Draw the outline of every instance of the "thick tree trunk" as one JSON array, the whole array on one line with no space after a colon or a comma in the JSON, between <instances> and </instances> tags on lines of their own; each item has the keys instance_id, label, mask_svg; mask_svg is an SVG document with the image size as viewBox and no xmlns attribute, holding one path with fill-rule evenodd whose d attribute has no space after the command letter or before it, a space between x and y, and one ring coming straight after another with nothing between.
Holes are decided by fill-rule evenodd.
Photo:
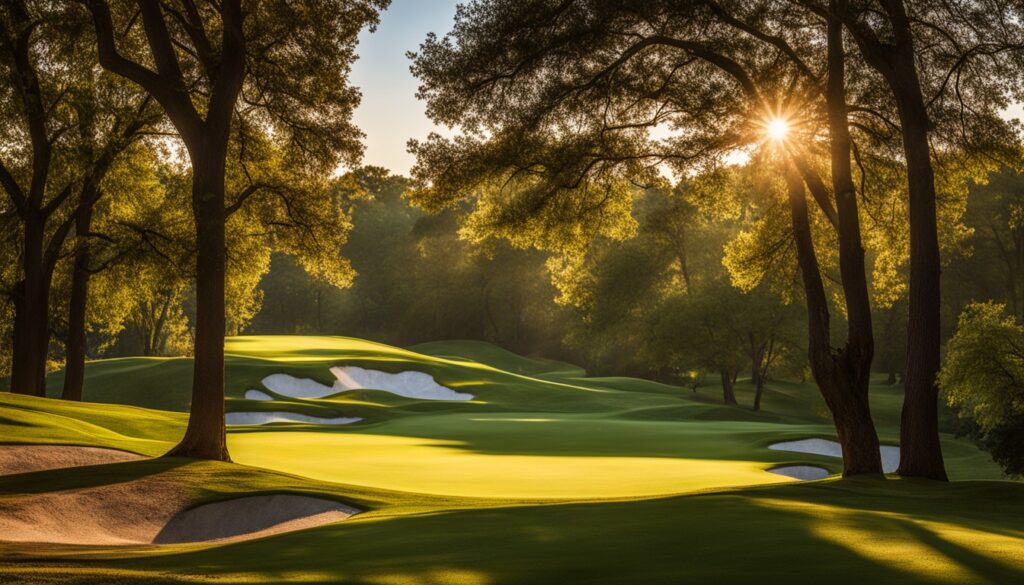
<instances>
[{"instance_id":1,"label":"thick tree trunk","mask_svg":"<svg viewBox=\"0 0 1024 585\"><path fill-rule=\"evenodd\" d=\"M738 403L735 396L733 381L733 373L726 369L722 369L720 372L721 381L723 389L723 400L725 405L737 405Z\"/></svg>"},{"instance_id":2,"label":"thick tree trunk","mask_svg":"<svg viewBox=\"0 0 1024 585\"><path fill-rule=\"evenodd\" d=\"M845 350L835 355L830 345L829 330L829 310L811 233L803 182L795 168L786 173L794 234L800 268L803 280L808 311L809 359L814 378L832 415L843 454L844 476L863 474L882 474L879 444L868 406L866 376L851 375Z\"/></svg>"},{"instance_id":3,"label":"thick tree trunk","mask_svg":"<svg viewBox=\"0 0 1024 585\"><path fill-rule=\"evenodd\" d=\"M841 22L831 17L828 24L828 77L826 91L831 152L831 166L839 242L840 270L849 325L846 344L838 352L831 347L829 310L811 233L804 187L795 169L787 173L794 232L809 310L809 355L814 377L831 412L843 454L844 476L882 473L878 438L871 416L868 399L868 385L873 354L873 337L856 193L852 179L851 152L845 92L845 59ZM839 11L845 8L845 0L837 0Z\"/></svg>"},{"instance_id":4,"label":"thick tree trunk","mask_svg":"<svg viewBox=\"0 0 1024 585\"><path fill-rule=\"evenodd\" d=\"M14 303L15 313L13 333L11 388L13 392L41 397L45 395L45 373L49 342L49 316L48 307L52 273L45 265L43 252L44 242L44 220L31 211L24 227L23 279L16 284L14 292Z\"/></svg>"},{"instance_id":5,"label":"thick tree trunk","mask_svg":"<svg viewBox=\"0 0 1024 585\"><path fill-rule=\"evenodd\" d=\"M194 99L200 95L192 92L182 73L175 54L178 49L170 40L163 6L157 2L141 2L139 8L151 55L158 71L152 74L118 53L109 6L104 3L89 3L97 36L99 60L104 67L141 85L159 102L188 149L193 173L193 206L197 244L195 353L191 413L184 439L166 455L229 461L224 422L224 399L225 269L226 265L224 184L227 149L235 107L246 73L245 14L240 0L225 0L219 3L223 44L213 63L201 58L202 71L210 82L205 106L197 109Z\"/></svg>"},{"instance_id":6,"label":"thick tree trunk","mask_svg":"<svg viewBox=\"0 0 1024 585\"><path fill-rule=\"evenodd\" d=\"M907 361L904 382L904 404L901 418L900 475L947 480L938 432L938 394L936 379L939 370L941 337L940 322L941 306L940 277L941 268L937 228L937 217L934 179L927 134L929 121L919 88L899 100L904 145L908 166L910 226L910 281ZM912 85L917 85L916 74L911 63L904 75L913 77Z\"/></svg>"},{"instance_id":7,"label":"thick tree trunk","mask_svg":"<svg viewBox=\"0 0 1024 585\"><path fill-rule=\"evenodd\" d=\"M845 86L845 52L843 46L841 22L834 18L829 22L829 71L827 89L832 180L837 212L840 273L847 311L848 331L845 352L856 388L863 386L866 400L866 389L874 354L874 342L869 292L865 268L865 254L862 242L857 195L853 180L851 157L852 142L849 133ZM840 9L845 9L845 0L839 0Z\"/></svg>"},{"instance_id":8,"label":"thick tree trunk","mask_svg":"<svg viewBox=\"0 0 1024 585\"><path fill-rule=\"evenodd\" d=\"M220 151L193 158L193 203L196 225L197 256L196 273L196 319L192 397L189 422L183 440L166 455L172 456L231 461L227 450L224 414L224 339L226 323L225 316L225 273L226 265L224 187L225 172L223 151L227 147L221 147Z\"/></svg>"},{"instance_id":9,"label":"thick tree trunk","mask_svg":"<svg viewBox=\"0 0 1024 585\"><path fill-rule=\"evenodd\" d=\"M892 43L883 45L872 35L858 31L857 25L849 27L869 64L883 75L893 94L899 111L905 157L907 162L910 221L910 279L907 363L904 380L905 394L901 425L901 450L900 475L947 480L938 433L938 396L936 378L940 363L940 260L937 231L935 190L928 138L930 123L916 66L913 34L903 0L888 0L882 4L891 24ZM847 13L848 23L858 22L858 14Z\"/></svg>"},{"instance_id":10,"label":"thick tree trunk","mask_svg":"<svg viewBox=\"0 0 1024 585\"><path fill-rule=\"evenodd\" d=\"M74 254L70 295L68 309L68 331L66 343L65 375L61 399L78 401L82 400L86 351L86 316L89 281L91 277L90 266L90 252L87 240L91 230L92 212L91 207L80 209L76 222L76 246Z\"/></svg>"}]
</instances>

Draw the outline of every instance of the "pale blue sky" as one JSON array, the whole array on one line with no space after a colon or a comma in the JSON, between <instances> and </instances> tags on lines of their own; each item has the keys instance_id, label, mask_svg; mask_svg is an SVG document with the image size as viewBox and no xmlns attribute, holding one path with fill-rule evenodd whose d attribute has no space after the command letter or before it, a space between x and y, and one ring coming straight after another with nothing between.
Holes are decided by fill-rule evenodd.
<instances>
[{"instance_id":1,"label":"pale blue sky","mask_svg":"<svg viewBox=\"0 0 1024 585\"><path fill-rule=\"evenodd\" d=\"M450 30L458 0L393 0L391 6L382 16L380 25L375 33L363 32L358 49L359 59L353 67L351 82L362 90L362 103L355 113L354 121L367 134L364 164L382 166L400 174L407 174L414 158L406 152L406 142L411 138L424 138L434 127L424 114L424 104L414 97L418 83L409 71L409 61L405 55L406 51L415 50L430 31L441 36Z\"/></svg>"}]
</instances>

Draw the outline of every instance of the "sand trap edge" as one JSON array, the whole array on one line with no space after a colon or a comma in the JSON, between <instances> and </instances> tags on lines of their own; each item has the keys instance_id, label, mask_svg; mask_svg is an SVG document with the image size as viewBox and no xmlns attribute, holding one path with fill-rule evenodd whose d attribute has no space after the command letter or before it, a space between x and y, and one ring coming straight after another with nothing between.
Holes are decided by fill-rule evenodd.
<instances>
[{"instance_id":1,"label":"sand trap edge","mask_svg":"<svg viewBox=\"0 0 1024 585\"><path fill-rule=\"evenodd\" d=\"M170 518L153 540L153 544L179 544L203 542L233 542L306 529L346 520L363 511L333 500L313 496L286 494L246 496L202 504L181 511Z\"/></svg>"},{"instance_id":2,"label":"sand trap edge","mask_svg":"<svg viewBox=\"0 0 1024 585\"><path fill-rule=\"evenodd\" d=\"M328 425L342 425L355 423L364 420L359 417L319 417L286 411L270 411L266 412L256 411L237 411L226 413L225 417L226 425L231 426L262 425L280 423L294 423Z\"/></svg>"},{"instance_id":3,"label":"sand trap edge","mask_svg":"<svg viewBox=\"0 0 1024 585\"><path fill-rule=\"evenodd\" d=\"M21 444L5 443L0 445L0 476L67 468L88 466L139 460L147 457L132 452L113 448L77 445L64 445L27 443Z\"/></svg>"},{"instance_id":4,"label":"sand trap edge","mask_svg":"<svg viewBox=\"0 0 1024 585\"><path fill-rule=\"evenodd\" d=\"M819 438L809 438L805 439L777 442L767 446L770 450L818 455L842 459L842 452L840 444L834 440ZM899 447L890 445L880 445L880 453L884 473L893 473L898 469L900 460Z\"/></svg>"}]
</instances>

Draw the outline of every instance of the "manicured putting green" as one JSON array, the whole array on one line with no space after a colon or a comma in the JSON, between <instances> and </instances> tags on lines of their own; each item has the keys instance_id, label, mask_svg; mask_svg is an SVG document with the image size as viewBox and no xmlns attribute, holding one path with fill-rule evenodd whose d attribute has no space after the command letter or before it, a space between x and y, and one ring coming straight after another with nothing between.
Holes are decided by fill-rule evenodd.
<instances>
[{"instance_id":1,"label":"manicured putting green","mask_svg":"<svg viewBox=\"0 0 1024 585\"><path fill-rule=\"evenodd\" d=\"M321 480L418 493L487 498L585 499L647 496L680 493L711 488L785 482L786 478L764 472L764 462L648 457L526 455L488 455L466 450L460 442L393 436L308 432L234 433L228 441L234 460L249 465L301 475Z\"/></svg>"}]
</instances>

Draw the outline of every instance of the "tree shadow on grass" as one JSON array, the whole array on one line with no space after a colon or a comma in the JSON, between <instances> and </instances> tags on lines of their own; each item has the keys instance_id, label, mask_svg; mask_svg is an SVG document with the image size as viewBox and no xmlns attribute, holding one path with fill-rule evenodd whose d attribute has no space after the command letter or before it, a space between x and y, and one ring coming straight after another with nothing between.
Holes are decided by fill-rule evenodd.
<instances>
[{"instance_id":1,"label":"tree shadow on grass","mask_svg":"<svg viewBox=\"0 0 1024 585\"><path fill-rule=\"evenodd\" d=\"M817 515L818 511L772 506L743 492L614 503L572 504L447 511L428 514L366 518L261 540L183 553L112 562L115 567L134 570L171 571L229 579L242 574L273 583L303 574L313 582L376 583L556 584L771 583L934 583L935 572L909 570L905 551L932 550L946 565L936 564L935 569L955 568L943 574L951 582L983 581L1008 582L1023 575L1008 563L954 542L919 524L913 510L905 510L907 517L850 519L858 511L836 503L836 514ZM870 556L849 543L865 538L892 539L897 537L909 541L907 548L878 549ZM971 528L971 522L957 518L954 510L943 520L948 526ZM823 534L823 528L838 531L839 538Z\"/></svg>"}]
</instances>

